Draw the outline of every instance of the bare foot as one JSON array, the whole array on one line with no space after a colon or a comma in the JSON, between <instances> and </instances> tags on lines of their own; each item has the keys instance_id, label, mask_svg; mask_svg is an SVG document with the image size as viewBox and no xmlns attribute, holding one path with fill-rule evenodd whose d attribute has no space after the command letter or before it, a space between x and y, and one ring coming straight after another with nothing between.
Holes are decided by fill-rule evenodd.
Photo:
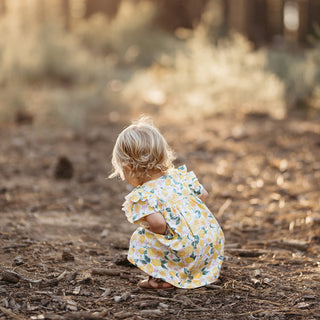
<instances>
[{"instance_id":1,"label":"bare foot","mask_svg":"<svg viewBox=\"0 0 320 320\"><path fill-rule=\"evenodd\" d=\"M154 277L149 276L149 278L141 281L138 284L138 285L141 289L150 290L171 290L175 288L174 286L169 283L165 282L160 279L152 278Z\"/></svg>"}]
</instances>

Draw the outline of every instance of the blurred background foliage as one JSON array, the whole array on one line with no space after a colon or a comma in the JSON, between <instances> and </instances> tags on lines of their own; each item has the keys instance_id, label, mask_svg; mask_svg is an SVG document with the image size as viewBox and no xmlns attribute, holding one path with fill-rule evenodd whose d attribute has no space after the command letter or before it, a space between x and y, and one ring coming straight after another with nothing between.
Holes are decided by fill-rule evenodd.
<instances>
[{"instance_id":1,"label":"blurred background foliage","mask_svg":"<svg viewBox=\"0 0 320 320\"><path fill-rule=\"evenodd\" d=\"M2 124L16 122L22 123L33 121L52 125L65 124L79 129L91 121L117 121L124 114L135 114L143 112L181 118L190 117L201 118L224 112L255 113L266 113L276 118L282 118L289 114L298 112L306 115L319 115L320 105L320 2L316 0L183 0L0 0L0 120Z\"/></svg>"}]
</instances>

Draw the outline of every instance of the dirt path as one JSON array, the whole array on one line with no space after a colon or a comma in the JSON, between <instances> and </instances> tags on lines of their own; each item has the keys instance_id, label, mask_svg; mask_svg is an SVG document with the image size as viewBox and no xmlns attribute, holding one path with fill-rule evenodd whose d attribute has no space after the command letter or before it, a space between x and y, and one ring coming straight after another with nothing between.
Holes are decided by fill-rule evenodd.
<instances>
[{"instance_id":1,"label":"dirt path","mask_svg":"<svg viewBox=\"0 0 320 320\"><path fill-rule=\"evenodd\" d=\"M135 285L144 275L125 260L129 239L134 227L127 222L121 211L122 198L130 189L120 181L105 179L111 169L109 161L114 139L123 125L107 123L90 128L84 133L75 133L70 130L37 128L30 126L0 129L0 270L2 277L0 284L0 319L153 319L157 318L176 319L253 319L320 319L320 125L318 121L295 119L276 121L266 117L250 116L243 119L219 116L197 125L190 124L164 125L162 131L177 153L177 165L184 163L197 174L210 193L208 205L220 221L227 237L226 256L221 277L215 285L187 291L178 289L172 292L142 292ZM62 155L71 161L72 168L63 167L57 173L56 166ZM71 179L56 179L64 175L72 175Z\"/></svg>"}]
</instances>

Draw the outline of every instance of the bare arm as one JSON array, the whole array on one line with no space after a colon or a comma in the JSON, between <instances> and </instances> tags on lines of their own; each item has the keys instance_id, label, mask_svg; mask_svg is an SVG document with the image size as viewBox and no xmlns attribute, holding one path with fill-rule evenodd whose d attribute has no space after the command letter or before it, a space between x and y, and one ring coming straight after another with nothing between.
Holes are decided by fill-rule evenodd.
<instances>
[{"instance_id":1,"label":"bare arm","mask_svg":"<svg viewBox=\"0 0 320 320\"><path fill-rule=\"evenodd\" d=\"M204 188L201 194L200 199L205 203L208 198L208 193Z\"/></svg>"},{"instance_id":2,"label":"bare arm","mask_svg":"<svg viewBox=\"0 0 320 320\"><path fill-rule=\"evenodd\" d=\"M154 213L147 216L146 216L145 220L148 222L150 231L160 234L165 234L167 226L166 222L161 213Z\"/></svg>"}]
</instances>

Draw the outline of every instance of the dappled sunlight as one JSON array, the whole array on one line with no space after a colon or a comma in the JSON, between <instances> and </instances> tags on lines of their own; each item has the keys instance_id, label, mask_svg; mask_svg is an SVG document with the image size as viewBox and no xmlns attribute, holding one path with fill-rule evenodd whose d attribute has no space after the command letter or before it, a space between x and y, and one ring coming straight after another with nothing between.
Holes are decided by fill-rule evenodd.
<instances>
[{"instance_id":1,"label":"dappled sunlight","mask_svg":"<svg viewBox=\"0 0 320 320\"><path fill-rule=\"evenodd\" d=\"M171 118L203 118L220 113L264 113L281 120L293 108L319 112L319 53L317 41L314 48L309 48L298 54L292 54L289 50L264 46L257 48L243 36L231 31L228 37L222 37L224 20L222 2L217 0L209 1L194 29L178 28L171 34L160 29L156 21L159 8L152 2L123 0L114 13L94 11L98 2L92 5L93 14L86 16L88 3L84 1L64 1L64 8L56 2L20 1L9 1L6 14L0 17L0 75L1 93L0 120L12 121L17 110L25 110L33 114L36 122L64 123L79 128L100 113L106 116L127 110L124 114L155 113ZM287 32L291 33L305 22L299 20L300 6L294 1L286 1L283 14L283 22Z\"/></svg>"},{"instance_id":2,"label":"dappled sunlight","mask_svg":"<svg viewBox=\"0 0 320 320\"><path fill-rule=\"evenodd\" d=\"M177 50L170 63L166 60L167 66L157 62L150 68L135 74L124 90L124 97L129 101L133 101L134 105L138 109L151 102L164 109L168 108L171 111L180 113L182 117L204 117L220 112L265 112L278 119L283 118L285 114L284 86L274 74L266 71L266 50L261 50L257 52L252 51L250 45L244 38L235 35L232 40L224 41L215 46L202 36L198 37L196 30L194 36L186 41L186 45ZM159 98L150 101L149 97L155 95Z\"/></svg>"},{"instance_id":3,"label":"dappled sunlight","mask_svg":"<svg viewBox=\"0 0 320 320\"><path fill-rule=\"evenodd\" d=\"M319 316L320 200L319 196L320 174L320 27L310 26L320 20L320 3L316 0L197 0L0 0L0 283L0 318L41 320L114 319L221 319L313 319ZM222 227L226 239L223 265L218 282L190 290L154 291L148 294L136 285L145 275L127 260L130 236L137 227L128 223L121 207L125 197L134 188L120 179L107 179L112 172L112 156L116 139L123 129L143 115L150 117L174 152L174 166L187 165L188 172L193 171L207 192L199 190L199 206L208 207ZM120 164L133 173L136 159L125 158ZM203 246L203 232L186 236ZM152 273L160 262L149 257L147 272ZM150 192L159 217L162 200ZM161 179L170 172L149 171L150 177ZM146 161L147 147L142 156L143 168L151 168ZM182 266L178 264L175 275L182 276ZM163 153L154 158L158 169ZM136 152L142 145L134 145ZM183 191L177 197L187 196Z\"/></svg>"}]
</instances>

